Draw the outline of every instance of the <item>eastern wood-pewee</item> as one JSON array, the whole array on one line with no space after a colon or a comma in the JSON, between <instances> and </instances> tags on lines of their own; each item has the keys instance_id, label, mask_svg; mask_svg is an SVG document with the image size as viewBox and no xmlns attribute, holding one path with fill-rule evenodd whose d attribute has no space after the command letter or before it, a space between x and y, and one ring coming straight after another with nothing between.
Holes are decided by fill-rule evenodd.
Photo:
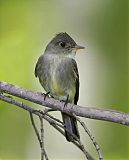
<instances>
[{"instance_id":1,"label":"eastern wood-pewee","mask_svg":"<svg viewBox=\"0 0 129 160\"><path fill-rule=\"evenodd\" d=\"M45 90L46 92L50 92L50 95L56 99L63 101L67 101L70 103L78 104L77 103L79 96L79 77L77 65L75 59L75 55L77 50L82 49L84 49L84 47L77 45L75 41L66 33L61 33L57 34L50 42L47 46L45 51L44 54L40 56L36 65L35 70L35 76L39 78L39 81L42 86ZM69 115L65 113L62 113L62 114L64 125L66 129L65 133L67 141L72 141L74 137L70 134L75 134L79 139L80 137L76 120L74 117Z\"/></svg>"}]
</instances>

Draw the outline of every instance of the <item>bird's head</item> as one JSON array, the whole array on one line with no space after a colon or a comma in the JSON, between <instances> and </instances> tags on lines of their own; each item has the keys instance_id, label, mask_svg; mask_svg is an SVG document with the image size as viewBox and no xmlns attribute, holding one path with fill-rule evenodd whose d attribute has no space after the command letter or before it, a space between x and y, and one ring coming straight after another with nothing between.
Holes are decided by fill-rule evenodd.
<instances>
[{"instance_id":1,"label":"bird's head","mask_svg":"<svg viewBox=\"0 0 129 160\"><path fill-rule=\"evenodd\" d=\"M51 42L47 45L46 50L49 53L61 55L65 56L69 56L76 53L76 51L80 49L84 49L84 47L77 45L75 41L65 32L65 33L62 32L58 34L50 41Z\"/></svg>"}]
</instances>

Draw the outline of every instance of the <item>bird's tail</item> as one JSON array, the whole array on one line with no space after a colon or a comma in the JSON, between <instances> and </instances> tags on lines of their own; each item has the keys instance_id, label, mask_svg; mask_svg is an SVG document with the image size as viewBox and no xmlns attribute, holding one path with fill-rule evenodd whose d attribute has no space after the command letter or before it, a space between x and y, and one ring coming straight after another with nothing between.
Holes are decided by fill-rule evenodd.
<instances>
[{"instance_id":1,"label":"bird's tail","mask_svg":"<svg viewBox=\"0 0 129 160\"><path fill-rule=\"evenodd\" d=\"M71 135L73 134L76 135L80 140L80 136L79 133L76 119L72 116L69 115L65 113L62 113L62 116L65 127L66 128L65 133L66 138L69 142L73 140L75 138Z\"/></svg>"}]
</instances>

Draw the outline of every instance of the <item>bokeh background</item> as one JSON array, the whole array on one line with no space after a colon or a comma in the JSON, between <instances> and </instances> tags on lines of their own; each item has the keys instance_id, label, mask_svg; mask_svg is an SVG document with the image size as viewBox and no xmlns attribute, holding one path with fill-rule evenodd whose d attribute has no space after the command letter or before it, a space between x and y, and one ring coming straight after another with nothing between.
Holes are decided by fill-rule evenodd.
<instances>
[{"instance_id":1,"label":"bokeh background","mask_svg":"<svg viewBox=\"0 0 129 160\"><path fill-rule=\"evenodd\" d=\"M34 68L38 58L44 50L46 45L56 33L64 31L70 34L77 43L86 47L86 49L77 53L76 60L77 60L80 76L80 94L79 105L86 106L92 106L115 109L119 111L128 112L128 60L128 0L43 0L0 0L0 80L12 83L13 84L36 91L43 91L38 81L34 76ZM28 113L12 105L0 101L0 160L6 159L29 160L36 160L40 159L40 151L38 142L30 122ZM86 119L83 119L95 137L101 148L105 160L125 160L129 159L129 133L128 127L112 123ZM45 121L45 145L50 159L71 159L76 159L80 160L84 158L83 154L73 145L69 143L47 123ZM97 155L93 146L88 137L79 126L83 142L89 152L97 158ZM61 117L59 113L55 115ZM33 105L33 107L38 107L37 105Z\"/></svg>"}]
</instances>

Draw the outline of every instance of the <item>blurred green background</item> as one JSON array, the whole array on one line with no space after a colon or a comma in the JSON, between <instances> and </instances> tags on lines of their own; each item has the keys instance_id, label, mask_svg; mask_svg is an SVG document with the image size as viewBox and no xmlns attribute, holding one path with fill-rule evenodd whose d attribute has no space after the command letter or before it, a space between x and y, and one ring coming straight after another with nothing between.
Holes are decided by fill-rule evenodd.
<instances>
[{"instance_id":1,"label":"blurred green background","mask_svg":"<svg viewBox=\"0 0 129 160\"><path fill-rule=\"evenodd\" d=\"M79 105L86 106L95 106L114 109L119 111L128 112L128 39L128 0L52 0L1 0L0 3L0 80L12 83L13 84L36 91L43 91L38 81L34 76L34 68L38 58L44 50L46 45L56 33L63 31L69 33L77 43L86 47L86 50L79 52L76 58L78 65L80 76L80 94ZM25 160L40 159L40 151L38 143L30 122L28 113L12 105L0 101L0 160L6 159L20 159ZM128 127L112 123L92 120L85 120L87 125L95 137L101 148L105 160L125 160L129 159L129 131ZM69 143L48 124L45 121L45 143L50 159L76 159L80 160L84 158L83 154L73 145ZM96 157L97 155L91 142L80 126L79 126L83 142L90 153ZM56 116L60 116L60 114L56 114Z\"/></svg>"}]
</instances>

